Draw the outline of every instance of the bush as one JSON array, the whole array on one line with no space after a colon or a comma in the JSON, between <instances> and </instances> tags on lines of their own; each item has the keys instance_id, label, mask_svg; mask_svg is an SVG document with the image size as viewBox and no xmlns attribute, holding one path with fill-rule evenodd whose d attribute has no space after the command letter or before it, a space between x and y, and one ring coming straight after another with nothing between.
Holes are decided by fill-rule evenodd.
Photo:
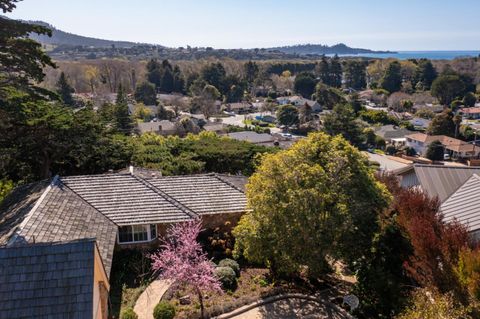
<instances>
[{"instance_id":1,"label":"bush","mask_svg":"<svg viewBox=\"0 0 480 319\"><path fill-rule=\"evenodd\" d=\"M388 145L386 148L386 153L389 155L393 155L395 154L397 150L396 150L395 146L392 145Z\"/></svg>"},{"instance_id":2,"label":"bush","mask_svg":"<svg viewBox=\"0 0 480 319\"><path fill-rule=\"evenodd\" d=\"M133 308L129 307L125 309L121 312L120 318L123 319L138 319L138 315L134 312Z\"/></svg>"},{"instance_id":3,"label":"bush","mask_svg":"<svg viewBox=\"0 0 480 319\"><path fill-rule=\"evenodd\" d=\"M221 260L218 265L220 267L230 267L235 273L238 278L240 275L240 268L239 264L235 260L227 258L226 258L222 260Z\"/></svg>"},{"instance_id":4,"label":"bush","mask_svg":"<svg viewBox=\"0 0 480 319\"><path fill-rule=\"evenodd\" d=\"M172 319L174 318L176 313L175 308L172 304L169 303L164 301L160 301L155 307L153 313L153 315L154 319Z\"/></svg>"},{"instance_id":5,"label":"bush","mask_svg":"<svg viewBox=\"0 0 480 319\"><path fill-rule=\"evenodd\" d=\"M215 274L221 283L223 288L227 290L234 290L237 286L237 280L235 272L232 268L228 267L217 267L215 270Z\"/></svg>"},{"instance_id":6,"label":"bush","mask_svg":"<svg viewBox=\"0 0 480 319\"><path fill-rule=\"evenodd\" d=\"M415 149L411 147L407 147L405 150L406 155L409 156L414 156L416 155L416 151Z\"/></svg>"}]
</instances>

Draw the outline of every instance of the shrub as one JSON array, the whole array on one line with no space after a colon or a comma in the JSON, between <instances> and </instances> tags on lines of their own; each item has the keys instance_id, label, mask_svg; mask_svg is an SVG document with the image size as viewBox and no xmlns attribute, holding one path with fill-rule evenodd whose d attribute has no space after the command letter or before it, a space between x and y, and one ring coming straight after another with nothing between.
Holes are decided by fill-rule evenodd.
<instances>
[{"instance_id":1,"label":"shrub","mask_svg":"<svg viewBox=\"0 0 480 319\"><path fill-rule=\"evenodd\" d=\"M230 267L235 273L238 278L240 275L240 268L239 264L235 260L227 258L226 258L222 260L221 260L218 265L220 267Z\"/></svg>"},{"instance_id":2,"label":"shrub","mask_svg":"<svg viewBox=\"0 0 480 319\"><path fill-rule=\"evenodd\" d=\"M125 309L121 312L120 318L123 319L138 319L138 315L134 312L133 308L129 307Z\"/></svg>"},{"instance_id":3,"label":"shrub","mask_svg":"<svg viewBox=\"0 0 480 319\"><path fill-rule=\"evenodd\" d=\"M405 150L406 155L409 156L414 156L416 155L416 151L415 149L411 147L407 147Z\"/></svg>"},{"instance_id":4,"label":"shrub","mask_svg":"<svg viewBox=\"0 0 480 319\"><path fill-rule=\"evenodd\" d=\"M386 153L389 155L394 155L396 153L396 149L395 146L391 145L388 145L386 148Z\"/></svg>"},{"instance_id":5,"label":"shrub","mask_svg":"<svg viewBox=\"0 0 480 319\"><path fill-rule=\"evenodd\" d=\"M175 308L172 304L169 303L164 301L160 301L155 307L153 313L153 315L154 319L172 319L174 318L176 313Z\"/></svg>"},{"instance_id":6,"label":"shrub","mask_svg":"<svg viewBox=\"0 0 480 319\"><path fill-rule=\"evenodd\" d=\"M215 270L215 274L221 283L223 288L227 290L233 290L236 288L237 284L237 280L235 272L232 268L228 267L217 267Z\"/></svg>"}]
</instances>

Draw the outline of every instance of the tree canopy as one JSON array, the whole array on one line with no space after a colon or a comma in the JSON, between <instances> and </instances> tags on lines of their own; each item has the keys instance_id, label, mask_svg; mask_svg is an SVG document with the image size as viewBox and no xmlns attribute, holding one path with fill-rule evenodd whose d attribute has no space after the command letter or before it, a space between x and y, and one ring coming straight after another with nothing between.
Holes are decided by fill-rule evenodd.
<instances>
[{"instance_id":1,"label":"tree canopy","mask_svg":"<svg viewBox=\"0 0 480 319\"><path fill-rule=\"evenodd\" d=\"M373 233L376 229L376 220L378 212L387 205L388 195L384 187L375 180L364 156L340 136L332 137L322 133L311 133L307 138L299 141L288 150L264 156L259 167L249 180L247 187L248 204L252 211L243 216L239 224L233 231L236 239L235 250L236 255L243 254L248 260L268 265L274 273L287 274L295 273L303 266L307 266L310 275L316 276L325 272L327 267L326 257L343 258L347 261L358 260L370 245Z\"/></svg>"}]
</instances>

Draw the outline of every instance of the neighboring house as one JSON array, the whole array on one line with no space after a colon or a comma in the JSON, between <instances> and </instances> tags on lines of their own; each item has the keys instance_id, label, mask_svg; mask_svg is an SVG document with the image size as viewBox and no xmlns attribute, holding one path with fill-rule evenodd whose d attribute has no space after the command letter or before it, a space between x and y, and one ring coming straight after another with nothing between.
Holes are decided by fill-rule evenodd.
<instances>
[{"instance_id":1,"label":"neighboring house","mask_svg":"<svg viewBox=\"0 0 480 319\"><path fill-rule=\"evenodd\" d=\"M228 126L220 122L209 122L205 124L204 123L203 129L206 131L218 133L223 133L226 131L227 127Z\"/></svg>"},{"instance_id":2,"label":"neighboring house","mask_svg":"<svg viewBox=\"0 0 480 319\"><path fill-rule=\"evenodd\" d=\"M480 119L480 107L472 107L470 108L463 108L459 110L459 113L466 119L476 119L474 120Z\"/></svg>"},{"instance_id":3,"label":"neighboring house","mask_svg":"<svg viewBox=\"0 0 480 319\"><path fill-rule=\"evenodd\" d=\"M224 106L227 111L236 113L237 114L242 114L247 113L253 110L253 107L251 103L245 102L239 102L235 103L228 103Z\"/></svg>"},{"instance_id":4,"label":"neighboring house","mask_svg":"<svg viewBox=\"0 0 480 319\"><path fill-rule=\"evenodd\" d=\"M286 96L284 97L280 97L276 99L278 104L280 105L284 105L289 104L299 107L304 106L305 104L309 105L312 109L313 112L317 112L317 113L322 111L322 108L320 104L316 101L306 99L300 96Z\"/></svg>"},{"instance_id":5,"label":"neighboring house","mask_svg":"<svg viewBox=\"0 0 480 319\"><path fill-rule=\"evenodd\" d=\"M275 138L271 135L267 133L259 133L252 131L244 131L240 132L235 132L226 134L230 137L230 138L241 141L247 141L254 144L272 144L272 146L275 141Z\"/></svg>"},{"instance_id":6,"label":"neighboring house","mask_svg":"<svg viewBox=\"0 0 480 319\"><path fill-rule=\"evenodd\" d=\"M415 164L395 171L394 174L399 177L399 181L403 187L418 187L426 193L432 198L437 197L442 204L444 202L471 177L475 174L480 175L480 167L433 165Z\"/></svg>"},{"instance_id":7,"label":"neighboring house","mask_svg":"<svg viewBox=\"0 0 480 319\"><path fill-rule=\"evenodd\" d=\"M380 171L389 172L395 171L396 170L405 168L412 164L412 162L404 159L392 156L384 155L373 153L365 152L368 157L370 161L378 163Z\"/></svg>"},{"instance_id":8,"label":"neighboring house","mask_svg":"<svg viewBox=\"0 0 480 319\"><path fill-rule=\"evenodd\" d=\"M470 158L477 157L480 152L480 147L474 145L460 140L443 135L429 135L422 133L414 133L406 136L406 146L414 148L417 153L421 155L425 155L427 151L429 145L434 141L440 141L444 147L446 153L450 153L453 158Z\"/></svg>"},{"instance_id":9,"label":"neighboring house","mask_svg":"<svg viewBox=\"0 0 480 319\"><path fill-rule=\"evenodd\" d=\"M409 120L409 124L410 123L415 127L424 130L426 130L429 126L431 122L432 121L427 119L416 117L412 118L414 119Z\"/></svg>"},{"instance_id":10,"label":"neighboring house","mask_svg":"<svg viewBox=\"0 0 480 319\"><path fill-rule=\"evenodd\" d=\"M108 277L98 248L94 239L83 239L85 240L74 241L15 245L0 249L0 318L83 318L106 319L108 314L108 295L110 287L108 281ZM50 229L50 232L61 232L67 230L63 228Z\"/></svg>"},{"instance_id":11,"label":"neighboring house","mask_svg":"<svg viewBox=\"0 0 480 319\"><path fill-rule=\"evenodd\" d=\"M453 222L454 220L466 226L471 234L476 240L480 240L480 173L474 173L447 199L442 204L440 208L446 222Z\"/></svg>"},{"instance_id":12,"label":"neighboring house","mask_svg":"<svg viewBox=\"0 0 480 319\"><path fill-rule=\"evenodd\" d=\"M396 143L403 141L403 143L405 143L407 134L408 135L410 135L415 132L409 130L405 128L403 128L393 125L383 125L385 126L376 127L375 130L375 134L381 137L386 141L391 143L393 139Z\"/></svg>"},{"instance_id":13,"label":"neighboring house","mask_svg":"<svg viewBox=\"0 0 480 319\"><path fill-rule=\"evenodd\" d=\"M152 132L157 134L166 136L168 135L172 135L176 134L177 130L176 129L175 123L167 120L163 120L159 121L156 121L140 123L137 123L137 128L140 134L143 134L148 132Z\"/></svg>"}]
</instances>

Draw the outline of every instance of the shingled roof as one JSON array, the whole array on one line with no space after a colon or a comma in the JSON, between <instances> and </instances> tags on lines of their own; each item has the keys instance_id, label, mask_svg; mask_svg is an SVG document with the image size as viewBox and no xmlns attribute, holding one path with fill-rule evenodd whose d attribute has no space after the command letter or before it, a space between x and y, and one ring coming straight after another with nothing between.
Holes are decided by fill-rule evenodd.
<instances>
[{"instance_id":1,"label":"shingled roof","mask_svg":"<svg viewBox=\"0 0 480 319\"><path fill-rule=\"evenodd\" d=\"M66 241L88 238L96 238L101 256L108 276L110 272L117 231L117 226L111 221L67 187L65 187L59 179L55 179L44 191L42 195L19 226L14 235L10 237L10 245L21 245L27 243L44 243Z\"/></svg>"},{"instance_id":2,"label":"shingled roof","mask_svg":"<svg viewBox=\"0 0 480 319\"><path fill-rule=\"evenodd\" d=\"M128 173L117 173L113 174L93 175L82 176L63 177L62 182L119 226L141 224L170 223L184 221L192 218L194 215L186 208L173 199L161 193L159 190L145 182L143 179Z\"/></svg>"},{"instance_id":3,"label":"shingled roof","mask_svg":"<svg viewBox=\"0 0 480 319\"><path fill-rule=\"evenodd\" d=\"M91 318L93 313L93 305L95 246L95 240L82 240L77 242L41 244L4 248L0 248L0 318Z\"/></svg>"}]
</instances>

